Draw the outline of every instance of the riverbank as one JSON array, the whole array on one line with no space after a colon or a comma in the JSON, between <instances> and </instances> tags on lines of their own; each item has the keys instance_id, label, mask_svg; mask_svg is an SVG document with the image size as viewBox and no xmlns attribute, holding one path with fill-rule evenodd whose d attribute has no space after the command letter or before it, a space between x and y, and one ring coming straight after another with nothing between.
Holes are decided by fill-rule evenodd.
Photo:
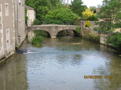
<instances>
[{"instance_id":1,"label":"riverbank","mask_svg":"<svg viewBox=\"0 0 121 90\"><path fill-rule=\"evenodd\" d=\"M9 58L11 58L14 54L15 56L15 52L13 53L12 53L9 55L0 59L0 66L1 68L4 64L5 66L5 64Z\"/></svg>"}]
</instances>

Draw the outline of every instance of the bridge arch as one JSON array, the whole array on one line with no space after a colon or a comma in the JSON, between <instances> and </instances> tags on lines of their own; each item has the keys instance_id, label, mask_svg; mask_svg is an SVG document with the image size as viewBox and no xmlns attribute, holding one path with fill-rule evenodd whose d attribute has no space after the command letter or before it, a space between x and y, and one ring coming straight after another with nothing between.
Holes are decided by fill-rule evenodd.
<instances>
[{"instance_id":1,"label":"bridge arch","mask_svg":"<svg viewBox=\"0 0 121 90\"><path fill-rule=\"evenodd\" d=\"M34 33L37 35L41 35L47 37L51 37L49 32L44 30L34 30ZM38 33L38 31L39 31L39 32Z\"/></svg>"},{"instance_id":2,"label":"bridge arch","mask_svg":"<svg viewBox=\"0 0 121 90\"><path fill-rule=\"evenodd\" d=\"M62 31L63 31L63 34L65 32L66 33L70 35L71 35L71 34L75 36L76 35L78 35L76 30L71 29L69 30L63 30L59 31L57 34L58 37L60 35L58 34ZM70 32L69 33L69 31L70 31Z\"/></svg>"},{"instance_id":3,"label":"bridge arch","mask_svg":"<svg viewBox=\"0 0 121 90\"><path fill-rule=\"evenodd\" d=\"M56 38L56 37L58 33L59 32L63 30L76 30L75 26L76 27L80 27L79 26L71 25L35 25L33 26L29 26L27 29L28 33L30 31L38 30L42 30L46 31L50 34L51 38Z\"/></svg>"}]
</instances>

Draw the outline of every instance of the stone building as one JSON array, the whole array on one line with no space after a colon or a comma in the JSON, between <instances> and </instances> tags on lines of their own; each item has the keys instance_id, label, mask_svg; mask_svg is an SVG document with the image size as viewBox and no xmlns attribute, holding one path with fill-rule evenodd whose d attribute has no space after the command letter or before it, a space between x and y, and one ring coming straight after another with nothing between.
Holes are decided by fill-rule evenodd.
<instances>
[{"instance_id":1,"label":"stone building","mask_svg":"<svg viewBox=\"0 0 121 90\"><path fill-rule=\"evenodd\" d=\"M27 14L28 18L27 25L30 26L31 26L36 18L36 14L34 8L27 6L24 7L27 8Z\"/></svg>"},{"instance_id":2,"label":"stone building","mask_svg":"<svg viewBox=\"0 0 121 90\"><path fill-rule=\"evenodd\" d=\"M24 40L26 36L25 23L25 0L13 0L14 2L14 8L15 18L14 16L15 23L15 27L16 33L15 31L16 35L15 33L16 37L16 38L15 42L16 40L15 45L17 47L19 47Z\"/></svg>"},{"instance_id":3,"label":"stone building","mask_svg":"<svg viewBox=\"0 0 121 90\"><path fill-rule=\"evenodd\" d=\"M11 55L15 52L15 47L17 47L21 45L24 40L26 36L25 25L25 0L0 0L0 59L5 57L5 58Z\"/></svg>"},{"instance_id":4,"label":"stone building","mask_svg":"<svg viewBox=\"0 0 121 90\"><path fill-rule=\"evenodd\" d=\"M4 57L8 57L10 55L14 53L15 49L15 31L14 16L14 5L13 0L0 0L0 59Z\"/></svg>"}]
</instances>

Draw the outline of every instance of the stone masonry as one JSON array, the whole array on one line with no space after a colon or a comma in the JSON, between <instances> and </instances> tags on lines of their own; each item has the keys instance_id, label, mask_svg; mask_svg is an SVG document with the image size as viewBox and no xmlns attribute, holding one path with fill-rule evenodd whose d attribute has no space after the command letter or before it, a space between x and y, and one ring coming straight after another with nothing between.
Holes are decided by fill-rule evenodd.
<instances>
[{"instance_id":1,"label":"stone masonry","mask_svg":"<svg viewBox=\"0 0 121 90\"><path fill-rule=\"evenodd\" d=\"M29 26L27 29L28 32L36 30L42 30L46 31L50 34L51 38L56 38L56 37L58 33L59 32L63 30L75 30L77 29L75 28L80 26L70 25L35 25L33 26Z\"/></svg>"}]
</instances>

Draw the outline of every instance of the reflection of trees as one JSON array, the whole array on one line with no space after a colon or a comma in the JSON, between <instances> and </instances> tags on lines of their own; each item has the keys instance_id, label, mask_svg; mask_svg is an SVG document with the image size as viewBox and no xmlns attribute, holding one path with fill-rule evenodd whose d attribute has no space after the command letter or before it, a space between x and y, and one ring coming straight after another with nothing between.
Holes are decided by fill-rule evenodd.
<instances>
[{"instance_id":1,"label":"reflection of trees","mask_svg":"<svg viewBox=\"0 0 121 90\"><path fill-rule=\"evenodd\" d=\"M82 58L82 55L78 55L77 54L73 55L59 55L55 58L59 61L57 62L60 63L62 65L71 65L69 64L74 65L80 65L82 61L81 56Z\"/></svg>"},{"instance_id":2,"label":"reflection of trees","mask_svg":"<svg viewBox=\"0 0 121 90\"><path fill-rule=\"evenodd\" d=\"M72 36L68 36L66 37L60 37L57 39L61 42L70 42L68 43L77 42L75 43L80 42L83 40L79 37Z\"/></svg>"},{"instance_id":3,"label":"reflection of trees","mask_svg":"<svg viewBox=\"0 0 121 90\"><path fill-rule=\"evenodd\" d=\"M81 46L87 50L89 50L93 48L94 49L99 49L100 47L99 46L100 44L87 40L84 39L84 41L82 45Z\"/></svg>"},{"instance_id":4,"label":"reflection of trees","mask_svg":"<svg viewBox=\"0 0 121 90\"><path fill-rule=\"evenodd\" d=\"M121 62L120 57L119 57L116 55L112 54L110 57L111 60L110 63L106 63L106 66L105 67L101 67L97 69L94 70L94 73L102 76L113 76L113 79L109 79L108 77L108 79L102 78L103 79L98 79L94 80L95 88L98 88L95 90L120 90L121 88Z\"/></svg>"}]
</instances>

